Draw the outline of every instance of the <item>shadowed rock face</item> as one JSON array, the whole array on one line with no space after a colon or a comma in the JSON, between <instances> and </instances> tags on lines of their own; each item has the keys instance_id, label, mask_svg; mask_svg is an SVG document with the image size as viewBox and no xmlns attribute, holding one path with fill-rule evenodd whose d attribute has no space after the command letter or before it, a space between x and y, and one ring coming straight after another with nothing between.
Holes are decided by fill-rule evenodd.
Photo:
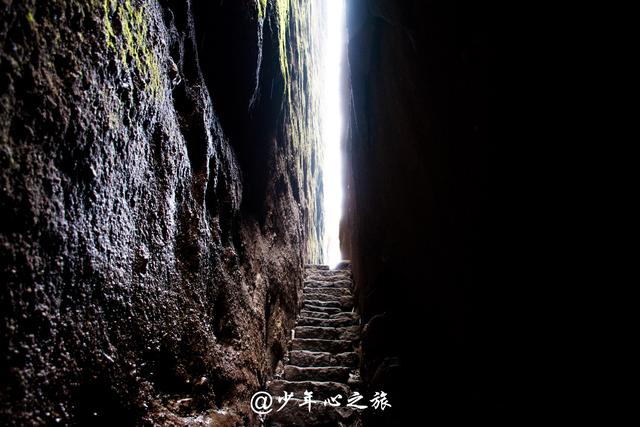
<instances>
[{"instance_id":1,"label":"shadowed rock face","mask_svg":"<svg viewBox=\"0 0 640 427\"><path fill-rule=\"evenodd\" d=\"M244 2L166 1L29 1L1 3L0 29L0 207L4 219L0 224L0 424L106 423L135 424L145 422L177 425L212 421L219 425L252 425L249 398L272 373L283 352L286 330L292 328L303 262L319 261L322 220L319 209L317 145L309 118L314 102L307 88L310 70L293 61L300 56L298 39L306 36L308 10L304 2L286 11L288 19L280 19L273 1Z\"/></svg>"},{"instance_id":2,"label":"shadowed rock face","mask_svg":"<svg viewBox=\"0 0 640 427\"><path fill-rule=\"evenodd\" d=\"M498 74L495 58L496 14L491 3L432 1L361 0L348 2L349 37L348 54L351 90L345 98L351 122L345 145L347 185L346 214L341 229L343 254L352 260L356 292L364 325L362 336L362 376L370 394L381 389L388 393L393 409L380 416L365 416L365 425L457 425L466 420L497 419L505 415L511 384L514 326L510 323L516 302L508 300L522 273L514 274L511 239L513 219L509 217L512 188L505 164L512 161L498 148L494 77Z\"/></svg>"}]
</instances>

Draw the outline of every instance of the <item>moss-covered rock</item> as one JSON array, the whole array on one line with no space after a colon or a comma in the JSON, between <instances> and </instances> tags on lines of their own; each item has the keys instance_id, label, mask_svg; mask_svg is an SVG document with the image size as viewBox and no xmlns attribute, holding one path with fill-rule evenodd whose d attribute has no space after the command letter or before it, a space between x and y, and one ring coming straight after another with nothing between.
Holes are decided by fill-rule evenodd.
<instances>
[{"instance_id":1,"label":"moss-covered rock","mask_svg":"<svg viewBox=\"0 0 640 427\"><path fill-rule=\"evenodd\" d=\"M274 1L245 2L246 19L241 22L255 38L255 50L240 109L231 108L218 85L210 84L212 68L203 66L205 60L222 68L233 65L213 43L208 50L196 39L203 27L195 11L204 1L27 0L0 3L0 205L4 218L0 226L0 314L0 425L24 425L121 423L128 424L196 424L201 420L251 425L258 423L249 407L249 397L269 379L282 352L297 309L303 263L318 260L320 235L318 149L306 74L310 66L297 50L296 38L309 36L296 22L305 2L294 1L284 22ZM205 19L235 19L223 10L214 10ZM275 82L288 72L287 84L281 87L279 104ZM239 52L245 47L244 40L225 38ZM262 44L282 45L287 49L261 52ZM265 182L261 193L254 190L258 176ZM237 132L239 126L254 126L251 133ZM218 83L235 87L232 76ZM249 153L267 153L249 161Z\"/></svg>"}]
</instances>

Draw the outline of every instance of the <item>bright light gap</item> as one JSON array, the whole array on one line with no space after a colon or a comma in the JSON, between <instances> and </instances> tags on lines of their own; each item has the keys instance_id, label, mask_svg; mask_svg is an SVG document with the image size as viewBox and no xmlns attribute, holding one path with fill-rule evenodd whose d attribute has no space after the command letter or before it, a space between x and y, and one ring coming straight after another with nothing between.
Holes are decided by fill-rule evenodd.
<instances>
[{"instance_id":1,"label":"bright light gap","mask_svg":"<svg viewBox=\"0 0 640 427\"><path fill-rule=\"evenodd\" d=\"M321 80L320 109L321 136L324 153L323 171L325 232L324 245L325 263L334 268L342 259L339 238L339 230L342 213L343 193L341 144L343 129L343 122L341 96L342 62L346 29L344 0L324 0L325 14L321 56L320 76Z\"/></svg>"}]
</instances>

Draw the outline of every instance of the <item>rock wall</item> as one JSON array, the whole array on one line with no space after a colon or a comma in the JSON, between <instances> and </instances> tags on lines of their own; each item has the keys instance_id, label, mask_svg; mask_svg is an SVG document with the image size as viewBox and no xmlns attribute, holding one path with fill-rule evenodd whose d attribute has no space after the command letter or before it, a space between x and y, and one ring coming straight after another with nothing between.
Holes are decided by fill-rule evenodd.
<instances>
[{"instance_id":1,"label":"rock wall","mask_svg":"<svg viewBox=\"0 0 640 427\"><path fill-rule=\"evenodd\" d=\"M0 2L0 205L4 218L0 225L0 361L0 425L140 423L253 425L248 399L273 372L285 346L285 331L292 325L301 290L302 264L320 261L322 228L314 93L309 88L314 77L313 49L305 49L311 6L302 1L269 0L212 2L201 0L167 0L9 1Z\"/></svg>"},{"instance_id":2,"label":"rock wall","mask_svg":"<svg viewBox=\"0 0 640 427\"><path fill-rule=\"evenodd\" d=\"M496 42L498 31L496 5L472 2L361 0L348 2L350 90L346 97L351 126L345 142L347 195L341 232L343 254L352 261L360 309L365 324L362 340L362 375L371 395L380 390L387 392L394 410L366 414L365 425L462 425L480 420L499 420L507 415L514 382L521 377L522 369L515 370L513 339L517 334L513 321L518 302L510 297L524 273L515 271L512 262L516 254L512 239L517 233L510 203L517 192L505 165L511 161L498 143Z\"/></svg>"}]
</instances>

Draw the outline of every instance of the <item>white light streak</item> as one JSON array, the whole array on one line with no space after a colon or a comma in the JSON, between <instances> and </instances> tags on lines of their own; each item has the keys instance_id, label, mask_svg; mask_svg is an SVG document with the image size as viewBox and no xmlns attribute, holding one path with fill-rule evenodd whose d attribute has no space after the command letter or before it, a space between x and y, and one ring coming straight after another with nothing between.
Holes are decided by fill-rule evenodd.
<instances>
[{"instance_id":1,"label":"white light streak","mask_svg":"<svg viewBox=\"0 0 640 427\"><path fill-rule=\"evenodd\" d=\"M342 260L339 238L339 227L342 214L343 193L341 143L343 128L342 105L341 99L342 63L346 29L344 0L325 0L325 26L324 39L322 43L321 83L322 91L320 95L321 135L324 148L323 180L324 194L325 242L324 240L325 263L333 267Z\"/></svg>"}]
</instances>

